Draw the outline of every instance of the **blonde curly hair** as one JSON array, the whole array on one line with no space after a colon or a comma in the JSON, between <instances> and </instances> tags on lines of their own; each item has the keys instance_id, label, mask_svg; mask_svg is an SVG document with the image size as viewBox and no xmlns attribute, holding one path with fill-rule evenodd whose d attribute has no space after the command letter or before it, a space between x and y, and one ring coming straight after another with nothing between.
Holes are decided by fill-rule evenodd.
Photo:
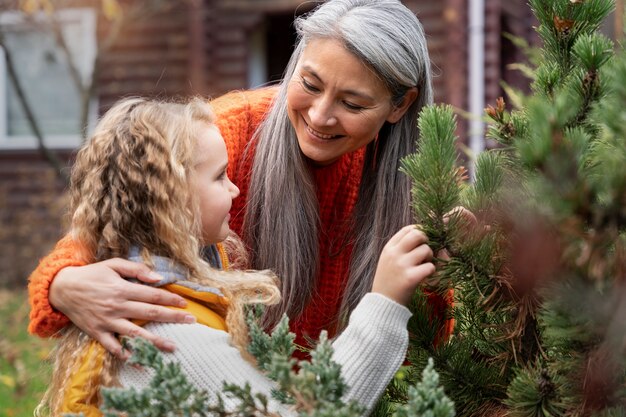
<instances>
[{"instance_id":1,"label":"blonde curly hair","mask_svg":"<svg viewBox=\"0 0 626 417\"><path fill-rule=\"evenodd\" d=\"M233 342L247 359L252 360L245 349L248 338L243 309L246 304L257 303L269 305L276 304L280 298L275 276L268 271L218 270L210 266L201 256L202 249L199 204L191 187L194 168L194 149L199 130L214 122L214 116L208 103L196 98L185 104L163 102L138 98L128 98L117 103L102 117L91 138L78 153L71 175L71 233L74 240L82 243L81 258L86 262L94 262L115 257L126 257L132 245L140 247L145 262L150 264L151 256L165 256L188 270L187 279L220 289L230 302L226 313L226 323ZM85 358L86 348L93 340L73 325L65 329L55 351L52 381L38 409L39 416L49 411L52 415L60 415L64 388L72 372ZM116 385L120 361L107 351L98 386L89 388L98 395L99 387ZM231 235L225 244L239 261L245 258L245 251L237 238ZM219 312L223 307L215 305Z\"/></svg>"}]
</instances>

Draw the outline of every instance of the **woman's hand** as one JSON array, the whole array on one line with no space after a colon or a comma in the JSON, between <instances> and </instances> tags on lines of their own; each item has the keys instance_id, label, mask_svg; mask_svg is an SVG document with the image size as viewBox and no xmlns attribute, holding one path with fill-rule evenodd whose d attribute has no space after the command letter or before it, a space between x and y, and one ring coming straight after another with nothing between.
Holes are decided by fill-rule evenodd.
<instances>
[{"instance_id":1,"label":"woman's hand","mask_svg":"<svg viewBox=\"0 0 626 417\"><path fill-rule=\"evenodd\" d=\"M90 336L101 343L107 350L119 357L127 357L129 352L124 352L116 335L131 336L140 336L152 342L161 350L170 351L175 349L173 342L154 335L143 328L131 322L130 319L180 323L194 323L196 318L182 311L174 310L163 306L185 307L186 302L183 298L168 291L124 280L121 276L134 278L147 283L159 282L162 278L145 265L118 258L104 261L80 267L67 267L60 271L52 282L49 293L49 300L52 306L65 314L78 327Z\"/></svg>"},{"instance_id":2,"label":"woman's hand","mask_svg":"<svg viewBox=\"0 0 626 417\"><path fill-rule=\"evenodd\" d=\"M379 260L373 284L372 291L382 294L403 305L408 305L417 286L427 277L435 272L435 266L431 261L433 257L433 252L427 244L427 236L414 225L410 225L403 228L392 237L383 249Z\"/></svg>"}]
</instances>

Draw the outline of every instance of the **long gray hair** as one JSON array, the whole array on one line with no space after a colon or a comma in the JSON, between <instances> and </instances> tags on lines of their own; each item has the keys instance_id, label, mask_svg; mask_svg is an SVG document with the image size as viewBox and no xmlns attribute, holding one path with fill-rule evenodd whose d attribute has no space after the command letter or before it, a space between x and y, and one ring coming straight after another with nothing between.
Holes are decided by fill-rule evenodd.
<instances>
[{"instance_id":1,"label":"long gray hair","mask_svg":"<svg viewBox=\"0 0 626 417\"><path fill-rule=\"evenodd\" d=\"M345 288L340 317L346 317L364 295L370 291L379 256L386 241L403 226L411 222L409 179L398 171L401 158L414 151L418 137L417 118L423 106L432 102L430 62L423 29L415 15L397 0L330 0L305 17L298 18L295 23L299 41L286 69L278 94L265 120L256 133L257 146L253 164L248 203L244 220L244 235L251 250L251 261L254 268L274 270L282 281L282 303L267 312L268 323L276 322L285 311L291 318L300 315L315 291L319 269L319 209L314 180L287 114L287 87L307 43L313 39L328 38L339 40L346 48L374 71L390 91L394 105L399 105L410 87L417 87L419 95L400 121L394 124L385 123L377 140L368 144L357 203L351 221L351 234L354 244L348 281Z\"/></svg>"}]
</instances>

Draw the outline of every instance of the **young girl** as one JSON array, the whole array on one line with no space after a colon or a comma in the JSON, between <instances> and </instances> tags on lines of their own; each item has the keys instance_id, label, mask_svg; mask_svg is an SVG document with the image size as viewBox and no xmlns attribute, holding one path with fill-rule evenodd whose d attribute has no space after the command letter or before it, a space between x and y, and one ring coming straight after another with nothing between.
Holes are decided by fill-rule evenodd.
<instances>
[{"instance_id":1,"label":"young girl","mask_svg":"<svg viewBox=\"0 0 626 417\"><path fill-rule=\"evenodd\" d=\"M231 248L241 247L230 233L228 221L232 201L240 192L226 175L228 162L225 144L214 122L209 105L197 99L183 105L133 98L122 101L109 110L99 123L92 138L79 153L72 173L71 196L71 238L83 243L80 256L84 262L123 258L145 263L158 273L156 285L183 296L187 302L188 324L147 322L145 329L174 341L178 349L166 358L179 362L193 384L213 395L221 389L223 381L239 384L249 383L254 391L269 395L274 385L253 366L253 361L246 352L247 332L243 316L243 305L252 303L275 304L280 299L273 275L267 271L243 272L228 268L223 241ZM347 328L334 342L334 360L341 364L344 378L349 388L345 400L356 399L370 410L404 358L408 337L405 325L411 313L403 306L422 279L434 272L431 249L425 244L425 236L410 225L397 233L385 247L380 259L372 291L364 297L352 314ZM64 330L56 352L53 380L38 410L55 416L65 412L83 413L86 417L99 416L99 386L147 386L151 376L147 371L126 365L77 328L71 327ZM273 410L286 415L292 412L272 402ZM227 408L236 406L226 400ZM243 258L239 249L237 259Z\"/></svg>"}]
</instances>

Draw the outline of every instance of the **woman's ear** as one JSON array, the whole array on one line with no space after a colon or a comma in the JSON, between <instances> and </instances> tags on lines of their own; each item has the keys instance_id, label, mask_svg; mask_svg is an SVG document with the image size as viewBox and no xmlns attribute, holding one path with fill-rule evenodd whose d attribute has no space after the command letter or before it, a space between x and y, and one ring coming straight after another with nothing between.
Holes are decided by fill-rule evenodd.
<instances>
[{"instance_id":1,"label":"woman's ear","mask_svg":"<svg viewBox=\"0 0 626 417\"><path fill-rule=\"evenodd\" d=\"M417 87L412 87L407 90L400 104L394 107L386 120L388 122L393 124L399 121L404 115L408 109L413 103L417 99L419 91L418 91Z\"/></svg>"}]
</instances>

